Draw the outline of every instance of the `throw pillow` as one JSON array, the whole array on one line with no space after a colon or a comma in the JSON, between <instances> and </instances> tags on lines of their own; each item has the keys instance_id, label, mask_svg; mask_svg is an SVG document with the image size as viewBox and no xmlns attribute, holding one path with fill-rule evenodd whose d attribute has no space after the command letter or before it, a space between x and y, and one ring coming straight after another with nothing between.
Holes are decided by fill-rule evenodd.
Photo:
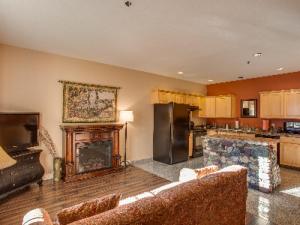
<instances>
[{"instance_id":1,"label":"throw pillow","mask_svg":"<svg viewBox=\"0 0 300 225\"><path fill-rule=\"evenodd\" d=\"M100 198L98 198L85 202L79 204L62 210L58 213L57 214L57 218L59 222L60 225L66 225L79 220L96 215L114 208L118 206L121 195L119 194L111 194Z\"/></svg>"},{"instance_id":2,"label":"throw pillow","mask_svg":"<svg viewBox=\"0 0 300 225\"><path fill-rule=\"evenodd\" d=\"M180 182L186 182L195 179L199 179L211 173L215 172L219 170L218 166L209 166L202 168L198 169L194 169L186 168L181 169L179 179Z\"/></svg>"},{"instance_id":3,"label":"throw pillow","mask_svg":"<svg viewBox=\"0 0 300 225\"><path fill-rule=\"evenodd\" d=\"M219 170L218 166L211 165L213 166L208 166L203 168L197 169L195 169L196 174L197 172L197 177L198 179L203 177L207 175L218 171Z\"/></svg>"}]
</instances>

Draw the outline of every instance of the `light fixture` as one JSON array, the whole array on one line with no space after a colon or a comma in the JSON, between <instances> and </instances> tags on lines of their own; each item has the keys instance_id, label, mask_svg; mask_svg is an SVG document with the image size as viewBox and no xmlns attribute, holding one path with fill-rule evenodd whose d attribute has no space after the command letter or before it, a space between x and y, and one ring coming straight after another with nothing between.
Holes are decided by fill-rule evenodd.
<instances>
[{"instance_id":1,"label":"light fixture","mask_svg":"<svg viewBox=\"0 0 300 225\"><path fill-rule=\"evenodd\" d=\"M181 71L179 71L178 74L181 75L184 73Z\"/></svg>"},{"instance_id":2,"label":"light fixture","mask_svg":"<svg viewBox=\"0 0 300 225\"><path fill-rule=\"evenodd\" d=\"M10 157L2 147L0 145L0 170L1 170L14 165L15 163L16 165L16 160Z\"/></svg>"},{"instance_id":3,"label":"light fixture","mask_svg":"<svg viewBox=\"0 0 300 225\"><path fill-rule=\"evenodd\" d=\"M213 82L214 80L209 79L208 82Z\"/></svg>"},{"instance_id":4,"label":"light fixture","mask_svg":"<svg viewBox=\"0 0 300 225\"><path fill-rule=\"evenodd\" d=\"M279 71L281 71L285 68L281 67L276 69Z\"/></svg>"},{"instance_id":5,"label":"light fixture","mask_svg":"<svg viewBox=\"0 0 300 225\"><path fill-rule=\"evenodd\" d=\"M132 2L130 1L126 1L125 4L128 8L129 7L132 5Z\"/></svg>"},{"instance_id":6,"label":"light fixture","mask_svg":"<svg viewBox=\"0 0 300 225\"><path fill-rule=\"evenodd\" d=\"M124 162L123 160L125 168L127 167L127 126L128 122L133 122L134 120L134 118L133 111L129 111L123 110L125 111L120 111L119 121L120 119L120 121L125 123L125 145L124 158Z\"/></svg>"},{"instance_id":7,"label":"light fixture","mask_svg":"<svg viewBox=\"0 0 300 225\"><path fill-rule=\"evenodd\" d=\"M260 53L256 53L252 56L257 57L263 56L262 55L262 53L258 52Z\"/></svg>"}]
</instances>

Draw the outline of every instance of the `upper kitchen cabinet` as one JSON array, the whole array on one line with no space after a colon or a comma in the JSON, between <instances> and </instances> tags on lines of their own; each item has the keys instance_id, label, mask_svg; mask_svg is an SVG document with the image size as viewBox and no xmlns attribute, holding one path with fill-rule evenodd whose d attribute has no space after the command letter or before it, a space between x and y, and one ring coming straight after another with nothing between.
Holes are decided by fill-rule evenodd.
<instances>
[{"instance_id":1,"label":"upper kitchen cabinet","mask_svg":"<svg viewBox=\"0 0 300 225\"><path fill-rule=\"evenodd\" d=\"M208 118L231 118L235 117L235 97L232 95L224 95L220 96L207 96L202 99L200 108L204 110L199 112L199 116L201 117Z\"/></svg>"},{"instance_id":2,"label":"upper kitchen cabinet","mask_svg":"<svg viewBox=\"0 0 300 225\"><path fill-rule=\"evenodd\" d=\"M151 101L152 104L160 103L162 104L166 104L172 102L180 104L186 104L199 107L202 96L197 94L182 93L178 92L163 90L157 89L152 92Z\"/></svg>"},{"instance_id":3,"label":"upper kitchen cabinet","mask_svg":"<svg viewBox=\"0 0 300 225\"><path fill-rule=\"evenodd\" d=\"M260 117L263 118L283 118L284 116L284 96L282 91L273 91L271 92L261 92L260 95Z\"/></svg>"},{"instance_id":4,"label":"upper kitchen cabinet","mask_svg":"<svg viewBox=\"0 0 300 225\"><path fill-rule=\"evenodd\" d=\"M209 118L215 118L216 116L216 97L214 96L206 96L201 99L200 108L203 109L199 111L199 115L200 117Z\"/></svg>"},{"instance_id":5,"label":"upper kitchen cabinet","mask_svg":"<svg viewBox=\"0 0 300 225\"><path fill-rule=\"evenodd\" d=\"M231 118L235 117L236 107L235 109L235 104L236 100L234 96L230 95L225 95L227 96L217 96L216 99L216 117L219 118Z\"/></svg>"},{"instance_id":6,"label":"upper kitchen cabinet","mask_svg":"<svg viewBox=\"0 0 300 225\"><path fill-rule=\"evenodd\" d=\"M284 91L283 93L284 97L284 117L287 118L300 118L300 90L292 90L288 91Z\"/></svg>"}]
</instances>

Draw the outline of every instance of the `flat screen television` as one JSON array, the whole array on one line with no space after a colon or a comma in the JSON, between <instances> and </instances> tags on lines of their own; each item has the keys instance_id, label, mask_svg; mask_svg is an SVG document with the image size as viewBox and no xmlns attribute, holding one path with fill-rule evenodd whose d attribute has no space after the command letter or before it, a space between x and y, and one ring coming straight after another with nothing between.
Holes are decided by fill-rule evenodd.
<instances>
[{"instance_id":1,"label":"flat screen television","mask_svg":"<svg viewBox=\"0 0 300 225\"><path fill-rule=\"evenodd\" d=\"M0 113L0 144L6 151L10 152L14 151L18 151L26 149L29 147L38 146L38 140L39 118L40 117L39 113Z\"/></svg>"}]
</instances>

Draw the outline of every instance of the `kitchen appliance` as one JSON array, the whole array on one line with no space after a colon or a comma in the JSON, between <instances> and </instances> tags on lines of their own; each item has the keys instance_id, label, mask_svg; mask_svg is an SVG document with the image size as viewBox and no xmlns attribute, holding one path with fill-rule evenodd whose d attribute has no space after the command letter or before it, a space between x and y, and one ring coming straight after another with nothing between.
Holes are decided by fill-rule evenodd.
<instances>
[{"instance_id":1,"label":"kitchen appliance","mask_svg":"<svg viewBox=\"0 0 300 225\"><path fill-rule=\"evenodd\" d=\"M269 120L263 120L262 123L262 130L265 131L269 131Z\"/></svg>"},{"instance_id":2,"label":"kitchen appliance","mask_svg":"<svg viewBox=\"0 0 300 225\"><path fill-rule=\"evenodd\" d=\"M239 129L239 121L237 119L235 122L235 129Z\"/></svg>"},{"instance_id":3,"label":"kitchen appliance","mask_svg":"<svg viewBox=\"0 0 300 225\"><path fill-rule=\"evenodd\" d=\"M255 134L255 137L267 138L274 139L280 139L280 134L272 133L257 133L259 134Z\"/></svg>"},{"instance_id":4,"label":"kitchen appliance","mask_svg":"<svg viewBox=\"0 0 300 225\"><path fill-rule=\"evenodd\" d=\"M193 158L198 157L204 156L203 155L203 146L204 136L208 135L207 134L207 130L203 127L205 126L194 126L193 133L193 149L192 156Z\"/></svg>"},{"instance_id":5,"label":"kitchen appliance","mask_svg":"<svg viewBox=\"0 0 300 225\"><path fill-rule=\"evenodd\" d=\"M284 131L287 133L291 133L300 134L300 122L291 121L289 122L284 122Z\"/></svg>"},{"instance_id":6,"label":"kitchen appliance","mask_svg":"<svg viewBox=\"0 0 300 225\"><path fill-rule=\"evenodd\" d=\"M170 164L186 161L188 160L188 141L189 137L190 115L190 110L188 105L182 104L171 103L167 104L154 104L154 124L153 147L153 159L157 161L165 163Z\"/></svg>"}]
</instances>

